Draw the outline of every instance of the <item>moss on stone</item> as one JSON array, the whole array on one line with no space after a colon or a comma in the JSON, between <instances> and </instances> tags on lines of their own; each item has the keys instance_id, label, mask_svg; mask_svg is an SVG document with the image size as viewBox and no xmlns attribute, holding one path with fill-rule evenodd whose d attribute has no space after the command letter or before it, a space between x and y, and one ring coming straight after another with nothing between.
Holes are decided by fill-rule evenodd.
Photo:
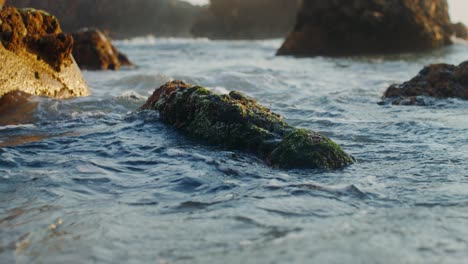
<instances>
[{"instance_id":1,"label":"moss on stone","mask_svg":"<svg viewBox=\"0 0 468 264\"><path fill-rule=\"evenodd\" d=\"M238 92L232 92L228 95L219 95L199 86L192 86L179 81L173 81L165 84L158 89L154 93L140 110L159 110L161 120L175 127L191 137L201 139L209 143L232 149L245 150L253 153L264 159L273 166L284 168L340 168L353 163L352 158L347 154L335 143L323 135L303 129L297 129L284 122L281 116L274 113L259 104L254 100Z\"/></svg>"},{"instance_id":2,"label":"moss on stone","mask_svg":"<svg viewBox=\"0 0 468 264\"><path fill-rule=\"evenodd\" d=\"M340 146L328 138L320 134L304 129L296 129L284 138L277 148L276 147L268 158L268 161L272 164L284 168L325 168L330 169L343 167L352 163L353 163L353 159L342 150Z\"/></svg>"}]
</instances>

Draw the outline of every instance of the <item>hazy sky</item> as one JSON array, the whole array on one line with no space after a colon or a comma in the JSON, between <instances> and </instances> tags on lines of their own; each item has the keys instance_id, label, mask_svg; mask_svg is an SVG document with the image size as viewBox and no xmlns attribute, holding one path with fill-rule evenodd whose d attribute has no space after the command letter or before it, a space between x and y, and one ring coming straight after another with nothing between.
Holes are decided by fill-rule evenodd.
<instances>
[{"instance_id":1,"label":"hazy sky","mask_svg":"<svg viewBox=\"0 0 468 264\"><path fill-rule=\"evenodd\" d=\"M461 21L468 25L468 0L448 0L450 6L452 19L454 22ZM209 2L209 0L184 0L195 4L205 4ZM328 0L323 0L326 1Z\"/></svg>"}]
</instances>

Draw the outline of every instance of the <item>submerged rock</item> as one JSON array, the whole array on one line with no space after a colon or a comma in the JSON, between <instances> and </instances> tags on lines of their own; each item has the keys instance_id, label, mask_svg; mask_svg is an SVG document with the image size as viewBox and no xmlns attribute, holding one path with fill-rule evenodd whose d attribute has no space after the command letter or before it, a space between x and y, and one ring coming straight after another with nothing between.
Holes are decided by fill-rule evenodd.
<instances>
[{"instance_id":1,"label":"submerged rock","mask_svg":"<svg viewBox=\"0 0 468 264\"><path fill-rule=\"evenodd\" d=\"M211 0L209 5L199 16L195 22L191 32L196 37L205 37L213 39L250 39L283 38L294 25L295 17L301 1L299 0L239 0L235 1L229 0Z\"/></svg>"},{"instance_id":2,"label":"submerged rock","mask_svg":"<svg viewBox=\"0 0 468 264\"><path fill-rule=\"evenodd\" d=\"M58 20L53 16L43 11L31 9L18 9L11 7L4 7L0 12L0 56L3 60L0 64L0 96L11 91L19 90L34 95L63 98L88 95L89 91L81 73L72 56L73 38L69 35L62 33Z\"/></svg>"},{"instance_id":3,"label":"submerged rock","mask_svg":"<svg viewBox=\"0 0 468 264\"><path fill-rule=\"evenodd\" d=\"M287 124L281 117L259 104L254 100L234 91L227 95L219 95L199 86L192 86L180 81L174 81L165 84L156 90L146 103L142 106L140 110L159 110L161 120L194 138L201 139L209 143L231 149L244 150L254 153L273 166L283 168L313 168L332 169L341 168L353 163L353 158L347 154L335 143L321 134L303 129L297 129Z\"/></svg>"},{"instance_id":4,"label":"submerged rock","mask_svg":"<svg viewBox=\"0 0 468 264\"><path fill-rule=\"evenodd\" d=\"M313 56L339 56L407 52L417 51L441 47L445 45L451 44L451 24L446 0L389 0L385 1L379 0L336 0L332 1L316 0L304 0L299 12L295 28L278 51L278 55Z\"/></svg>"},{"instance_id":5,"label":"submerged rock","mask_svg":"<svg viewBox=\"0 0 468 264\"><path fill-rule=\"evenodd\" d=\"M420 98L424 96L438 98L456 98L468 100L468 61L466 61L457 66L446 64L435 64L425 67L420 71L418 75L409 81L399 85L391 85L384 94L384 103L388 103L400 105L423 105L426 103Z\"/></svg>"},{"instance_id":6,"label":"submerged rock","mask_svg":"<svg viewBox=\"0 0 468 264\"><path fill-rule=\"evenodd\" d=\"M74 40L73 55L80 68L94 70L117 70L122 66L131 66L133 65L127 57L126 55L117 50L116 46L113 46L109 37L98 29L88 29L86 28L72 34Z\"/></svg>"}]
</instances>

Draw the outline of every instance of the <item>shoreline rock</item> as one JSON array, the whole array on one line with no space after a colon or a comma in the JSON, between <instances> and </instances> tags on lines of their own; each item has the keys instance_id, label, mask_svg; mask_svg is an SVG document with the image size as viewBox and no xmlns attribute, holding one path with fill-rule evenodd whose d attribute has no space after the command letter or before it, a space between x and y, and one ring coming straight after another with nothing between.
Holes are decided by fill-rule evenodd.
<instances>
[{"instance_id":1,"label":"shoreline rock","mask_svg":"<svg viewBox=\"0 0 468 264\"><path fill-rule=\"evenodd\" d=\"M283 121L282 117L274 113L259 104L254 100L234 91L227 95L219 95L199 86L193 86L180 81L173 81L165 84L155 90L153 94L139 110L155 110L159 112L161 120L189 136L196 139L200 139L208 143L230 149L247 151L255 154L274 167L287 168L334 169L342 168L353 163L353 158L347 154L335 143L328 138L318 133L302 129L295 128Z\"/></svg>"},{"instance_id":2,"label":"shoreline rock","mask_svg":"<svg viewBox=\"0 0 468 264\"><path fill-rule=\"evenodd\" d=\"M34 95L58 98L65 98L89 95L89 90L77 65L72 56L73 38L62 32L58 21L55 17L43 11L32 9L18 9L6 6L0 12L0 56L3 60L0 66L0 96L12 91L18 90Z\"/></svg>"},{"instance_id":3,"label":"shoreline rock","mask_svg":"<svg viewBox=\"0 0 468 264\"><path fill-rule=\"evenodd\" d=\"M424 100L420 100L422 96L445 99L448 98L456 98L466 100L468 100L468 61L466 61L457 66L448 64L435 64L424 67L419 73L418 75L409 81L403 83L390 86L384 94L383 97L383 103L388 103L396 105L425 105Z\"/></svg>"},{"instance_id":4,"label":"shoreline rock","mask_svg":"<svg viewBox=\"0 0 468 264\"><path fill-rule=\"evenodd\" d=\"M295 28L278 51L276 55L313 56L343 56L398 53L403 52L411 52L443 47L452 43L450 39L452 33L447 0L423 0L419 1L407 0L357 0L353 1L345 0L326 1L318 0L304 1L299 11Z\"/></svg>"},{"instance_id":5,"label":"shoreline rock","mask_svg":"<svg viewBox=\"0 0 468 264\"><path fill-rule=\"evenodd\" d=\"M134 64L130 61L126 55L117 50L117 49L111 42L109 37L98 29L91 28L91 29L86 28L72 34L74 41L73 52L73 56L81 69L96 70L117 70L122 66L134 66Z\"/></svg>"}]
</instances>

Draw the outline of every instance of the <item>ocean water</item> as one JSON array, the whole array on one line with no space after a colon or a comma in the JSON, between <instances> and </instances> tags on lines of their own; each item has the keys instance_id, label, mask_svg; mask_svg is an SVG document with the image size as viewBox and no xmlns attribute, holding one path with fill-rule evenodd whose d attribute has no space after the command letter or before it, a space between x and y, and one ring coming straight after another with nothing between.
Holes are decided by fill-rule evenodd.
<instances>
[{"instance_id":1,"label":"ocean water","mask_svg":"<svg viewBox=\"0 0 468 264\"><path fill-rule=\"evenodd\" d=\"M139 66L135 69L126 69L116 72L83 72L93 93L90 97L68 100L38 99L39 107L31 124L0 127L0 263L468 263L468 102L459 100L428 100L428 106L420 107L378 105L381 95L389 85L410 79L425 65L438 62L457 64L468 58L468 44L460 42L453 46L431 52L385 56L338 58L297 58L273 56L282 40L225 42L200 39L158 39L147 37L117 42L117 46ZM134 112L158 86L172 79L180 79L221 92L240 90L280 114L292 125L318 131L332 138L357 159L356 164L338 171L273 169L252 155L205 145L181 135L174 129L160 122L155 112Z\"/></svg>"}]
</instances>

